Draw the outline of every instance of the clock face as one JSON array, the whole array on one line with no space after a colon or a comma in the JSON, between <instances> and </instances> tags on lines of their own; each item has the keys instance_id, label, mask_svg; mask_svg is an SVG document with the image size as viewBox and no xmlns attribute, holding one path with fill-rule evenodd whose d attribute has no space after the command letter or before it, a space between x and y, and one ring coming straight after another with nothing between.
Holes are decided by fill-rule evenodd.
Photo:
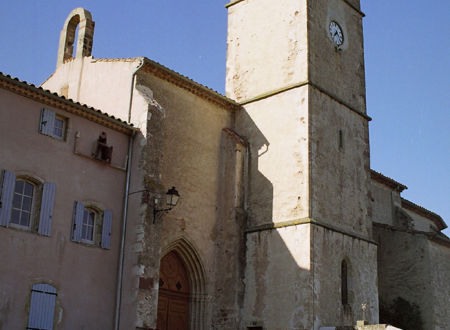
<instances>
[{"instance_id":1,"label":"clock face","mask_svg":"<svg viewBox=\"0 0 450 330\"><path fill-rule=\"evenodd\" d=\"M331 38L333 41L337 46L341 46L342 45L344 41L344 36L341 27L335 21L331 21L331 22L329 26L329 31Z\"/></svg>"}]
</instances>

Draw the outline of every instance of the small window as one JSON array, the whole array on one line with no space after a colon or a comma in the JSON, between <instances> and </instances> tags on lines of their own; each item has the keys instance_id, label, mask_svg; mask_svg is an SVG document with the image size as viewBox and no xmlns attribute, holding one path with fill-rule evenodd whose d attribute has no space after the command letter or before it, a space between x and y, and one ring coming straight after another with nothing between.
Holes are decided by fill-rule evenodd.
<instances>
[{"instance_id":1,"label":"small window","mask_svg":"<svg viewBox=\"0 0 450 330\"><path fill-rule=\"evenodd\" d=\"M344 148L344 140L343 131L341 130L339 130L339 135L338 140L339 138L338 142L339 140L339 149L342 151Z\"/></svg>"},{"instance_id":2,"label":"small window","mask_svg":"<svg viewBox=\"0 0 450 330\"><path fill-rule=\"evenodd\" d=\"M96 215L95 211L94 211L90 209L85 209L83 213L83 217L82 230L81 240L84 242L90 243L94 243L95 232L96 222L97 215Z\"/></svg>"},{"instance_id":3,"label":"small window","mask_svg":"<svg viewBox=\"0 0 450 330\"><path fill-rule=\"evenodd\" d=\"M343 306L348 305L349 302L348 297L348 267L347 263L344 259L341 263L341 299Z\"/></svg>"},{"instance_id":4,"label":"small window","mask_svg":"<svg viewBox=\"0 0 450 330\"><path fill-rule=\"evenodd\" d=\"M66 123L65 119L59 116L57 116L55 117L54 126L53 137L60 139L64 139L65 137L65 128L66 126L65 121Z\"/></svg>"},{"instance_id":5,"label":"small window","mask_svg":"<svg viewBox=\"0 0 450 330\"><path fill-rule=\"evenodd\" d=\"M24 180L19 179L16 180L13 200L11 217L10 222L21 227L30 228L31 226L32 214L33 198L35 189L34 185L29 182Z\"/></svg>"},{"instance_id":6,"label":"small window","mask_svg":"<svg viewBox=\"0 0 450 330\"><path fill-rule=\"evenodd\" d=\"M46 109L42 109L41 113L40 126L40 133L49 136L53 137L57 139L64 140L66 131L66 124L67 120L64 117L57 115L54 111Z\"/></svg>"},{"instance_id":7,"label":"small window","mask_svg":"<svg viewBox=\"0 0 450 330\"><path fill-rule=\"evenodd\" d=\"M86 243L94 246L98 246L106 249L110 249L112 222L112 210L104 210L103 212L95 207L91 206L85 207L83 202L79 201L75 201L74 206L72 229L72 233L71 237L72 241L77 242Z\"/></svg>"}]
</instances>

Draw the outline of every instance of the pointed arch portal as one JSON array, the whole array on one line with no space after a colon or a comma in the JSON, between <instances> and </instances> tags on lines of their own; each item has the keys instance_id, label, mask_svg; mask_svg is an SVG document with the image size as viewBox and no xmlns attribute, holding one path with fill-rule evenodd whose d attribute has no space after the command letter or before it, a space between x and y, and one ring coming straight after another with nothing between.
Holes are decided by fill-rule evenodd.
<instances>
[{"instance_id":1,"label":"pointed arch portal","mask_svg":"<svg viewBox=\"0 0 450 330\"><path fill-rule=\"evenodd\" d=\"M158 304L157 327L159 330L172 329L182 330L186 329L206 329L205 324L205 304L206 300L205 287L205 277L203 268L198 255L193 246L184 239L179 239L169 246L163 256L160 263L160 276L159 285Z\"/></svg>"}]
</instances>

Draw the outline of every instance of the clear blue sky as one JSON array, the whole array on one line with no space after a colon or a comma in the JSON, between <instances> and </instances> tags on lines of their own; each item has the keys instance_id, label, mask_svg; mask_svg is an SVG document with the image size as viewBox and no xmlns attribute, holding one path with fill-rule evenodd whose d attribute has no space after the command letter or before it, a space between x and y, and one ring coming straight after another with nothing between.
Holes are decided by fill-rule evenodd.
<instances>
[{"instance_id":1,"label":"clear blue sky","mask_svg":"<svg viewBox=\"0 0 450 330\"><path fill-rule=\"evenodd\" d=\"M362 9L367 15L364 20L367 98L368 113L373 119L370 125L371 153L371 167L410 187L402 196L441 215L446 222L450 222L450 12L450 0L422 1L362 0ZM55 68L59 34L65 19L71 10L80 6L90 10L96 23L94 39L93 55L97 58L116 58L146 56L222 93L224 89L225 73L227 12L224 6L228 0L198 0L194 1L178 0L134 0L130 1L102 0L0 0L0 71L38 85L49 76ZM445 234L450 235L449 228Z\"/></svg>"}]
</instances>

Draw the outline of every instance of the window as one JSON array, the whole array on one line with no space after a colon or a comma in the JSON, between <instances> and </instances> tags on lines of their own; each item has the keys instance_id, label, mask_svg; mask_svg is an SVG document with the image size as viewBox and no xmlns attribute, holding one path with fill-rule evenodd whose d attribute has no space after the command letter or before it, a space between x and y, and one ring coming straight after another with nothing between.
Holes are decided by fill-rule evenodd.
<instances>
[{"instance_id":1,"label":"window","mask_svg":"<svg viewBox=\"0 0 450 330\"><path fill-rule=\"evenodd\" d=\"M33 185L29 182L24 180L19 179L15 181L15 187L13 200L12 207L12 212L10 222L19 226L29 228L31 224L32 215L33 193L35 189Z\"/></svg>"},{"instance_id":2,"label":"window","mask_svg":"<svg viewBox=\"0 0 450 330\"><path fill-rule=\"evenodd\" d=\"M112 223L112 210L106 210L102 211L96 207L90 206L85 207L84 203L80 201L75 201L74 205L71 240L75 242L79 242L101 247L105 249L110 249Z\"/></svg>"},{"instance_id":3,"label":"window","mask_svg":"<svg viewBox=\"0 0 450 330\"><path fill-rule=\"evenodd\" d=\"M93 210L87 209L85 209L83 213L82 231L81 240L86 242L93 243L94 241L94 232L96 221L96 214Z\"/></svg>"},{"instance_id":4,"label":"window","mask_svg":"<svg viewBox=\"0 0 450 330\"><path fill-rule=\"evenodd\" d=\"M343 306L348 305L349 301L348 300L348 268L347 263L344 259L341 263L341 299Z\"/></svg>"},{"instance_id":5,"label":"window","mask_svg":"<svg viewBox=\"0 0 450 330\"><path fill-rule=\"evenodd\" d=\"M60 139L64 139L65 137L65 119L59 116L56 116L55 119L54 124L53 137Z\"/></svg>"},{"instance_id":6,"label":"window","mask_svg":"<svg viewBox=\"0 0 450 330\"><path fill-rule=\"evenodd\" d=\"M51 285L42 283L33 285L31 295L28 325L26 329L29 330L49 330L53 329L54 318L57 293L55 288Z\"/></svg>"},{"instance_id":7,"label":"window","mask_svg":"<svg viewBox=\"0 0 450 330\"><path fill-rule=\"evenodd\" d=\"M41 113L40 124L40 133L62 140L66 139L65 138L66 126L66 119L56 114L54 111L46 109L42 109Z\"/></svg>"},{"instance_id":8,"label":"window","mask_svg":"<svg viewBox=\"0 0 450 330\"><path fill-rule=\"evenodd\" d=\"M341 150L341 152L344 148L344 140L343 131L341 130L339 130L339 150Z\"/></svg>"},{"instance_id":9,"label":"window","mask_svg":"<svg viewBox=\"0 0 450 330\"><path fill-rule=\"evenodd\" d=\"M54 183L46 182L42 184L35 180L25 177L17 177L14 173L7 170L2 170L2 183L0 193L0 226L8 227L10 224L16 227L33 231L37 231L40 235L50 236L52 221L56 186ZM35 206L36 202L40 200L40 204Z\"/></svg>"}]
</instances>

